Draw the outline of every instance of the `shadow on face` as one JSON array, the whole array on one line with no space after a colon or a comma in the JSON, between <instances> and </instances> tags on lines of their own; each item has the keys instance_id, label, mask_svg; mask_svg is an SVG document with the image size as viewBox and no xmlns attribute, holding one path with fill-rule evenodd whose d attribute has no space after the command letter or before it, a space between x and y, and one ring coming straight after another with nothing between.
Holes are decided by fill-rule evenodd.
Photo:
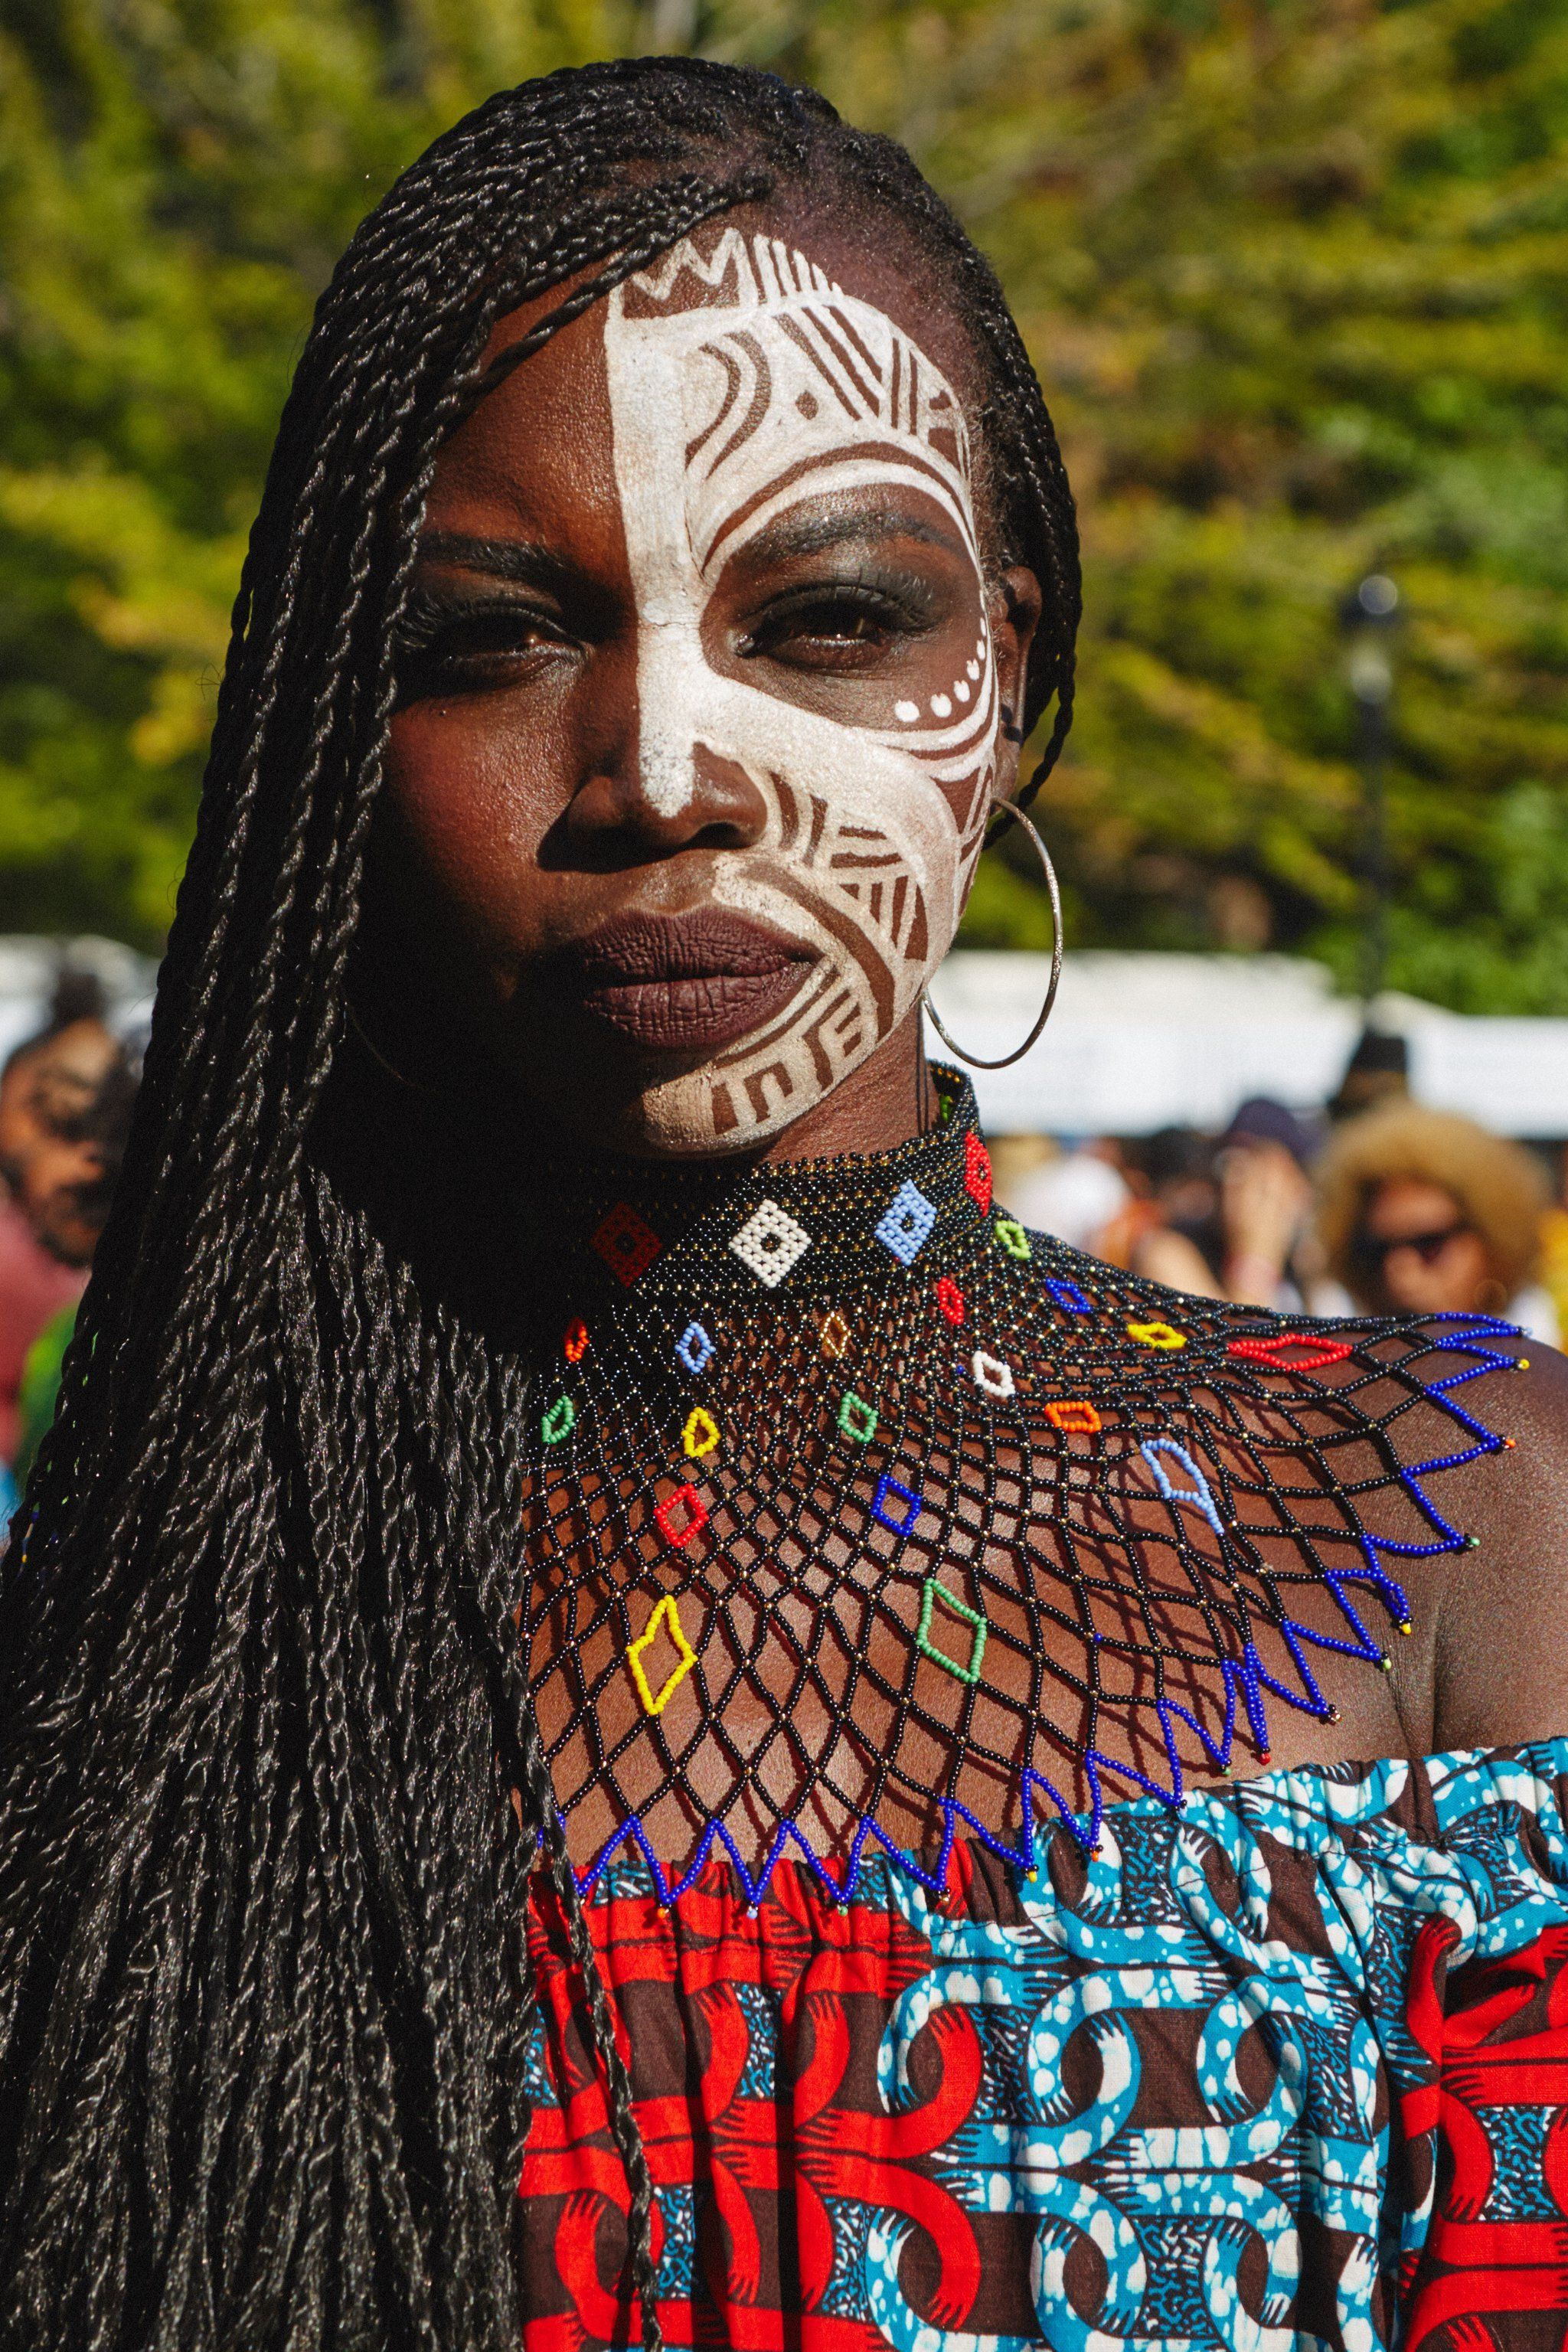
<instances>
[{"instance_id":1,"label":"shadow on face","mask_svg":"<svg viewBox=\"0 0 1568 2352\"><path fill-rule=\"evenodd\" d=\"M973 367L962 330L885 233L861 236L810 220L737 212L584 314L502 380L442 451L427 501L371 865L355 1003L403 1066L525 1098L583 1139L641 1151L700 1154L759 1148L880 1056L917 1055L920 991L952 940L993 801L1016 779L1016 714L1040 594L1031 572L995 563L966 409ZM496 330L498 354L561 299L560 290Z\"/></svg>"}]
</instances>

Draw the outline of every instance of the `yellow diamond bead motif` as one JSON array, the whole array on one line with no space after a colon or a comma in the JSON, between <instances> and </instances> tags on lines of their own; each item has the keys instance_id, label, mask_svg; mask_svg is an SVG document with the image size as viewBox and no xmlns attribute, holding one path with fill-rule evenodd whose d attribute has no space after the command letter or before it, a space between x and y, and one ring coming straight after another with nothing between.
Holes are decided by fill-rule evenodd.
<instances>
[{"instance_id":1,"label":"yellow diamond bead motif","mask_svg":"<svg viewBox=\"0 0 1568 2352\"><path fill-rule=\"evenodd\" d=\"M659 1716L696 1663L696 1654L684 1633L675 1596L668 1594L656 1606L642 1635L627 1648L626 1660L645 1713L652 1717ZM666 1632L679 1654L679 1662L657 1694L652 1691L643 1666L643 1655L662 1631Z\"/></svg>"},{"instance_id":2,"label":"yellow diamond bead motif","mask_svg":"<svg viewBox=\"0 0 1568 2352\"><path fill-rule=\"evenodd\" d=\"M842 1358L850 1339L850 1328L846 1318L838 1310L834 1310L826 1318L821 1328L820 1342L822 1354L832 1359Z\"/></svg>"},{"instance_id":3,"label":"yellow diamond bead motif","mask_svg":"<svg viewBox=\"0 0 1568 2352\"><path fill-rule=\"evenodd\" d=\"M1185 1337L1167 1322L1159 1320L1142 1322L1129 1322L1126 1327L1128 1335L1140 1344L1157 1349L1169 1351L1184 1349L1187 1343Z\"/></svg>"},{"instance_id":4,"label":"yellow diamond bead motif","mask_svg":"<svg viewBox=\"0 0 1568 2352\"><path fill-rule=\"evenodd\" d=\"M713 1451L720 1442L721 1432L712 1415L700 1405L692 1410L685 1424L683 1434L683 1444L686 1456L694 1459L701 1459Z\"/></svg>"}]
</instances>

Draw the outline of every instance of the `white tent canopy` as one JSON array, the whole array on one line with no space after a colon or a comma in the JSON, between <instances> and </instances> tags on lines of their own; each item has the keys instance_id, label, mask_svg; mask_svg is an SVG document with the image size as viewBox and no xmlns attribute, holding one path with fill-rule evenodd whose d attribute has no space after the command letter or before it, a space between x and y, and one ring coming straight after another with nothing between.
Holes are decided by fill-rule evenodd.
<instances>
[{"instance_id":1,"label":"white tent canopy","mask_svg":"<svg viewBox=\"0 0 1568 2352\"><path fill-rule=\"evenodd\" d=\"M1360 1004L1335 995L1330 971L1310 961L1277 956L1214 956L1086 950L1068 955L1053 1019L1030 1054L1006 1070L972 1072L984 1123L993 1133L1141 1134L1169 1125L1221 1128L1247 1096L1269 1095L1300 1110L1320 1108L1334 1091L1363 1023ZM1412 1093L1430 1106L1464 1112L1500 1134L1568 1138L1568 1019L1466 1017L1415 999L1386 994L1374 1006L1375 1025L1408 1039ZM948 957L931 991L941 1016L962 1046L989 1059L1010 1051L1029 1030L1047 986L1048 959L1038 954L958 951ZM946 1051L930 1030L927 1044L938 1058Z\"/></svg>"}]
</instances>

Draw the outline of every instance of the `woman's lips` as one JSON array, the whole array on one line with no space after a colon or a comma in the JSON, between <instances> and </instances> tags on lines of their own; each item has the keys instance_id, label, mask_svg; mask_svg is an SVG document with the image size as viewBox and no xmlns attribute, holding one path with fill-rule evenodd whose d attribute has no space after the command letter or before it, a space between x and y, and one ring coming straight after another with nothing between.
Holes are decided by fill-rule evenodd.
<instances>
[{"instance_id":1,"label":"woman's lips","mask_svg":"<svg viewBox=\"0 0 1568 2352\"><path fill-rule=\"evenodd\" d=\"M634 915L614 919L585 940L572 958L574 990L584 1008L646 1051L683 1054L714 1052L763 1025L797 992L816 959L810 950L744 919L713 908L682 916Z\"/></svg>"}]
</instances>

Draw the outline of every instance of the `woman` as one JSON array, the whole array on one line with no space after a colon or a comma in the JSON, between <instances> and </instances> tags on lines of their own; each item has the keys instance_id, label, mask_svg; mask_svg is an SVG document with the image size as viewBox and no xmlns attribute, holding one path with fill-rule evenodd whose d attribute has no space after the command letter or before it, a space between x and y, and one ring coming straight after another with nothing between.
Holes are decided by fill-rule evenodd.
<instances>
[{"instance_id":1,"label":"woman","mask_svg":"<svg viewBox=\"0 0 1568 2352\"><path fill-rule=\"evenodd\" d=\"M562 76L495 99L437 145L364 224L324 301L289 406L247 568L199 831L165 969L137 1124L5 1594L5 2341L42 2347L546 2347L617 2342L822 2346L1342 2341L1542 2307L1558 2292L1550 2084L1510 2070L1518 2020L1550 2042L1562 1990L1556 1747L1419 1767L1411 1759L1555 1734L1565 1644L1554 1585L1562 1384L1488 1320L1320 1333L1156 1292L996 1219L967 1087L922 1062L917 1007L1025 739L1049 707L1047 766L1069 720L1077 579L1070 504L1038 391L989 270L900 152L764 75L653 60ZM1479 2133L1521 2175L1495 2290L1471 2237Z\"/></svg>"},{"instance_id":2,"label":"woman","mask_svg":"<svg viewBox=\"0 0 1568 2352\"><path fill-rule=\"evenodd\" d=\"M1376 1314L1464 1314L1477 1308L1505 1317L1553 1345L1559 1337L1552 1298L1535 1284L1547 1186L1537 1165L1521 1147L1493 1136L1470 1120L1403 1101L1370 1114L1341 1129L1321 1168L1320 1230L1332 1272L1359 1307Z\"/></svg>"}]
</instances>

